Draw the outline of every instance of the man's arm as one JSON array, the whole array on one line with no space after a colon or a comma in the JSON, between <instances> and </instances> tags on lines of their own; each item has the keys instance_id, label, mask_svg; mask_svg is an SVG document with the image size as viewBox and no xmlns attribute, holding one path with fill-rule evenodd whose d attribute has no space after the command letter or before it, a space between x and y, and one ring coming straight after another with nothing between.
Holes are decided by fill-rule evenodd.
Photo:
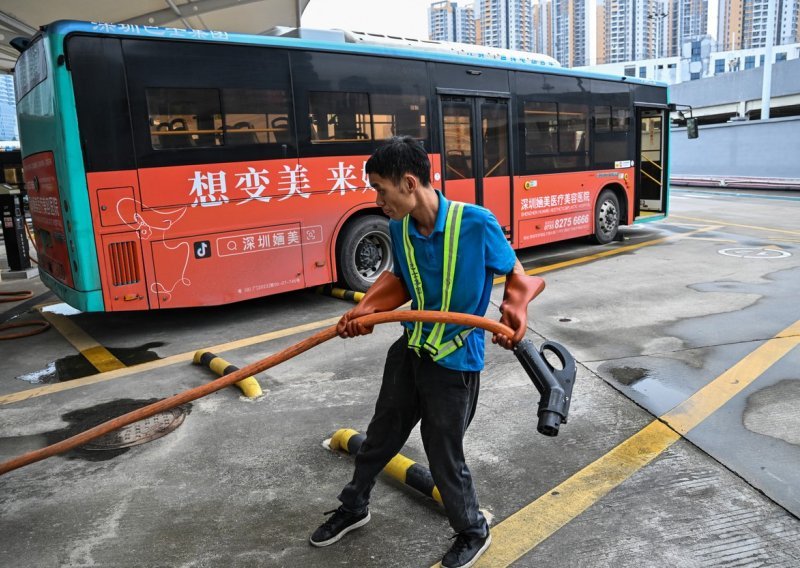
<instances>
[{"instance_id":1,"label":"man's arm","mask_svg":"<svg viewBox=\"0 0 800 568\"><path fill-rule=\"evenodd\" d=\"M384 271L376 280L368 290L357 306L344 314L337 325L337 332L339 336L345 338L372 333L373 327L364 325L354 320L364 315L393 310L407 302L411 298L401 278L389 271Z\"/></svg>"},{"instance_id":2,"label":"man's arm","mask_svg":"<svg viewBox=\"0 0 800 568\"><path fill-rule=\"evenodd\" d=\"M512 349L517 343L523 339L527 328L527 312L530 301L543 291L545 286L544 280L540 278L526 275L520 261L517 259L511 272L506 275L504 299L500 307L501 315L500 322L510 327L515 332L512 338L499 334L494 334L492 341L507 349Z\"/></svg>"}]
</instances>

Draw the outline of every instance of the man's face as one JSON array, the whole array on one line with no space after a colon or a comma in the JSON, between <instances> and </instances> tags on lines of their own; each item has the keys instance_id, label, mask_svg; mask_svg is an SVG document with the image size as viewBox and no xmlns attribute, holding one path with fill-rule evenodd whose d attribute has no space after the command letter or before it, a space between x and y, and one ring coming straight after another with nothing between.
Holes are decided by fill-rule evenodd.
<instances>
[{"instance_id":1,"label":"man's face","mask_svg":"<svg viewBox=\"0 0 800 568\"><path fill-rule=\"evenodd\" d=\"M402 220L411 210L413 205L409 188L409 183L408 176L403 176L398 184L391 180L374 173L369 173L369 183L373 187L376 193L376 204L380 207L387 216L394 220Z\"/></svg>"}]
</instances>

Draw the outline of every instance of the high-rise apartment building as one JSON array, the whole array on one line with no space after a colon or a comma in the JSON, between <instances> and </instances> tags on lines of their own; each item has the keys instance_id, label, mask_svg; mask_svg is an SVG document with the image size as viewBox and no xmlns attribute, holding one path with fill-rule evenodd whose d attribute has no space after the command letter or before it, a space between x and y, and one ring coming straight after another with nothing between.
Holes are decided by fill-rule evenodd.
<instances>
[{"instance_id":1,"label":"high-rise apartment building","mask_svg":"<svg viewBox=\"0 0 800 568\"><path fill-rule=\"evenodd\" d=\"M673 50L677 51L682 41L682 34L691 34L693 29L704 29L707 21L707 0L605 0L603 24L605 63L649 59L665 55Z\"/></svg>"},{"instance_id":2,"label":"high-rise apartment building","mask_svg":"<svg viewBox=\"0 0 800 568\"><path fill-rule=\"evenodd\" d=\"M474 14L472 6L461 6L456 2L447 0L432 3L428 9L429 21L429 38L433 40L475 44L476 40L476 30Z\"/></svg>"},{"instance_id":3,"label":"high-rise apartment building","mask_svg":"<svg viewBox=\"0 0 800 568\"><path fill-rule=\"evenodd\" d=\"M533 0L532 11L532 49L534 52L541 53L553 56L553 5L552 0Z\"/></svg>"},{"instance_id":4,"label":"high-rise apartment building","mask_svg":"<svg viewBox=\"0 0 800 568\"><path fill-rule=\"evenodd\" d=\"M719 50L747 49L766 46L769 1L775 2L774 30L774 45L779 45L800 42L800 0L719 0L718 28L717 41Z\"/></svg>"},{"instance_id":5,"label":"high-rise apartment building","mask_svg":"<svg viewBox=\"0 0 800 568\"><path fill-rule=\"evenodd\" d=\"M16 112L14 86L12 75L0 75L0 141L10 141L19 139L19 135L16 117Z\"/></svg>"},{"instance_id":6,"label":"high-rise apartment building","mask_svg":"<svg viewBox=\"0 0 800 568\"><path fill-rule=\"evenodd\" d=\"M480 21L480 28L479 41L480 45L526 51L532 51L532 13L530 0L476 0L477 17Z\"/></svg>"},{"instance_id":7,"label":"high-rise apartment building","mask_svg":"<svg viewBox=\"0 0 800 568\"><path fill-rule=\"evenodd\" d=\"M654 52L656 57L672 57L680 55L681 45L686 41L706 36L708 24L708 0L656 0L648 16L655 28L655 35L656 47Z\"/></svg>"},{"instance_id":8,"label":"high-rise apartment building","mask_svg":"<svg viewBox=\"0 0 800 568\"><path fill-rule=\"evenodd\" d=\"M556 58L562 65L570 67L588 65L590 56L590 47L592 43L590 39L591 20L594 16L594 13L591 0L547 0L552 14L551 22L552 28L551 34L552 42L544 52Z\"/></svg>"},{"instance_id":9,"label":"high-rise apartment building","mask_svg":"<svg viewBox=\"0 0 800 568\"><path fill-rule=\"evenodd\" d=\"M564 66L577 66L591 64L595 42L593 38L595 33L595 7L594 0L535 0L532 6L532 50L552 56Z\"/></svg>"},{"instance_id":10,"label":"high-rise apartment building","mask_svg":"<svg viewBox=\"0 0 800 568\"><path fill-rule=\"evenodd\" d=\"M605 10L605 0L598 0L595 10L596 18L596 33L595 37L596 55L594 63L604 63L606 60L606 30L605 19L606 15Z\"/></svg>"},{"instance_id":11,"label":"high-rise apartment building","mask_svg":"<svg viewBox=\"0 0 800 568\"><path fill-rule=\"evenodd\" d=\"M781 45L800 42L800 0L782 0L781 4L782 12L779 24L778 37L778 44Z\"/></svg>"}]
</instances>

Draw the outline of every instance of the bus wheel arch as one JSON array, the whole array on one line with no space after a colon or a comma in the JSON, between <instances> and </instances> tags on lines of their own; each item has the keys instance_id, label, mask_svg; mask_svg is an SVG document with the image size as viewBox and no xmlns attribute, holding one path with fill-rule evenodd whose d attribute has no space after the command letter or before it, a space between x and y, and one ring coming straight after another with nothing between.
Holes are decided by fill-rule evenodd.
<instances>
[{"instance_id":1,"label":"bus wheel arch","mask_svg":"<svg viewBox=\"0 0 800 568\"><path fill-rule=\"evenodd\" d=\"M339 281L350 290L365 292L383 271L392 269L391 240L389 234L389 220L377 209L372 208L362 210L350 217L341 228L336 239L335 254Z\"/></svg>"},{"instance_id":2,"label":"bus wheel arch","mask_svg":"<svg viewBox=\"0 0 800 568\"><path fill-rule=\"evenodd\" d=\"M623 188L617 184L610 184L601 188L594 206L593 230L592 240L599 244L606 244L616 239L618 235L620 225L627 224L626 195Z\"/></svg>"}]
</instances>

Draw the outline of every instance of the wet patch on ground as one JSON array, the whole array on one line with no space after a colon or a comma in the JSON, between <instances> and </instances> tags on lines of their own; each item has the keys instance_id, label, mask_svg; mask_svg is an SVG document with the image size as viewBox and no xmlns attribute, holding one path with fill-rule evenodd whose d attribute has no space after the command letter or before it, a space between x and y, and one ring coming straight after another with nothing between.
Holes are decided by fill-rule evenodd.
<instances>
[{"instance_id":1,"label":"wet patch on ground","mask_svg":"<svg viewBox=\"0 0 800 568\"><path fill-rule=\"evenodd\" d=\"M82 354L78 354L62 358L49 364L43 369L22 375L15 378L34 384L46 384L62 382L81 378L100 373ZM126 366L132 366L157 360L162 358L153 349L167 344L163 342L150 342L140 346L131 348L121 348L111 347L107 348L112 354Z\"/></svg>"},{"instance_id":2,"label":"wet patch on ground","mask_svg":"<svg viewBox=\"0 0 800 568\"><path fill-rule=\"evenodd\" d=\"M94 440L65 454L68 459L80 459L88 461L105 461L126 453L133 446L151 441L167 435L181 425L184 419L191 411L192 405L188 403L129 425ZM61 429L45 433L48 445L59 442L108 421L138 409L159 401L155 398L146 400L122 399L72 411L62 415L62 419L69 425Z\"/></svg>"},{"instance_id":3,"label":"wet patch on ground","mask_svg":"<svg viewBox=\"0 0 800 568\"><path fill-rule=\"evenodd\" d=\"M639 381L648 376L648 370L643 368L623 366L623 367L610 368L608 371L614 380L623 385L629 386Z\"/></svg>"},{"instance_id":4,"label":"wet patch on ground","mask_svg":"<svg viewBox=\"0 0 800 568\"><path fill-rule=\"evenodd\" d=\"M800 445L800 414L797 410L800 406L800 379L785 379L769 387L764 388L750 395L747 399L743 419L744 427L755 433L779 439L794 445Z\"/></svg>"}]
</instances>

